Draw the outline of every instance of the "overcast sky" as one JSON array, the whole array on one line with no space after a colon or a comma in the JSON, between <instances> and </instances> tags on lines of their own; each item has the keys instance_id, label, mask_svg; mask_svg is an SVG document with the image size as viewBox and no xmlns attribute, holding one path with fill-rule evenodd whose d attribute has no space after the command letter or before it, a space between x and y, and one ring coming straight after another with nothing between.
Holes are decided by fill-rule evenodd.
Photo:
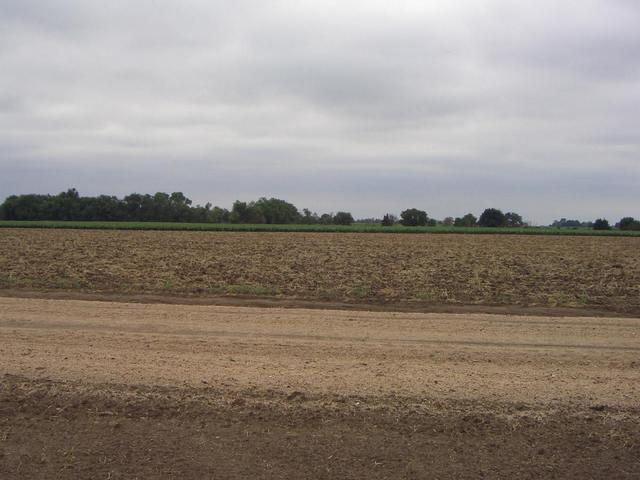
<instances>
[{"instance_id":1,"label":"overcast sky","mask_svg":"<svg viewBox=\"0 0 640 480\"><path fill-rule=\"evenodd\" d=\"M338 1L92 0L0 0L0 197L21 193L56 193L74 186L84 195L182 191L196 202L230 207L233 200L275 196L319 212L348 209L357 217L376 216L417 206L436 218L476 213L489 206L517 211L536 224L562 217L589 219L604 216L614 221L625 215L640 217L640 2L636 0L540 0L533 2L490 0Z\"/></svg>"}]
</instances>

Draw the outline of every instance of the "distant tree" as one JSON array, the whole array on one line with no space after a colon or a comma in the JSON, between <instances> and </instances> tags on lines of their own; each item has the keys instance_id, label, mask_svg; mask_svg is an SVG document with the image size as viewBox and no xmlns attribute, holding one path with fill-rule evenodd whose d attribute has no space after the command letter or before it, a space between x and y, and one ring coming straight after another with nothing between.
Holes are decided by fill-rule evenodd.
<instances>
[{"instance_id":1,"label":"distant tree","mask_svg":"<svg viewBox=\"0 0 640 480\"><path fill-rule=\"evenodd\" d=\"M234 202L229 218L231 223L261 224L265 223L265 218L263 213L260 208L256 204L256 202L243 202L238 200Z\"/></svg>"},{"instance_id":2,"label":"distant tree","mask_svg":"<svg viewBox=\"0 0 640 480\"><path fill-rule=\"evenodd\" d=\"M158 212L162 209L158 205L157 199L161 198L156 195L144 194L141 199L141 206L139 214L140 216L140 220L147 221L161 221L162 219L158 217L159 213Z\"/></svg>"},{"instance_id":3,"label":"distant tree","mask_svg":"<svg viewBox=\"0 0 640 480\"><path fill-rule=\"evenodd\" d=\"M477 219L473 214L469 213L462 217L457 217L454 221L454 226L459 227L471 227L475 226L477 222Z\"/></svg>"},{"instance_id":4,"label":"distant tree","mask_svg":"<svg viewBox=\"0 0 640 480\"><path fill-rule=\"evenodd\" d=\"M193 202L188 198L181 192L174 192L169 196L169 200L172 204L179 205L185 205L190 206Z\"/></svg>"},{"instance_id":5,"label":"distant tree","mask_svg":"<svg viewBox=\"0 0 640 480\"><path fill-rule=\"evenodd\" d=\"M114 196L101 195L97 197L84 197L80 199L80 210L78 219L86 221L119 221L126 217L126 207L123 201Z\"/></svg>"},{"instance_id":6,"label":"distant tree","mask_svg":"<svg viewBox=\"0 0 640 480\"><path fill-rule=\"evenodd\" d=\"M334 223L333 219L334 219L333 215L328 213L324 213L326 214L322 214L319 218L319 223L325 225L333 224Z\"/></svg>"},{"instance_id":7,"label":"distant tree","mask_svg":"<svg viewBox=\"0 0 640 480\"><path fill-rule=\"evenodd\" d=\"M609 224L608 220L600 218L600 219L595 220L593 224L593 229L596 230L608 230L611 228Z\"/></svg>"},{"instance_id":8,"label":"distant tree","mask_svg":"<svg viewBox=\"0 0 640 480\"><path fill-rule=\"evenodd\" d=\"M551 225L552 227L561 228L592 228L594 222L583 222L578 220L574 220L564 218L554 221Z\"/></svg>"},{"instance_id":9,"label":"distant tree","mask_svg":"<svg viewBox=\"0 0 640 480\"><path fill-rule=\"evenodd\" d=\"M333 219L333 223L337 225L351 225L354 221L353 217L352 217L351 213L347 212L338 212L334 215Z\"/></svg>"},{"instance_id":10,"label":"distant tree","mask_svg":"<svg viewBox=\"0 0 640 480\"><path fill-rule=\"evenodd\" d=\"M212 203L207 203L203 206L198 205L189 209L188 216L188 221L192 222L205 223L210 222L211 216L211 211Z\"/></svg>"},{"instance_id":11,"label":"distant tree","mask_svg":"<svg viewBox=\"0 0 640 480\"><path fill-rule=\"evenodd\" d=\"M425 226L427 223L428 217L426 212L415 208L411 208L401 212L400 216L401 218L400 223L405 226Z\"/></svg>"},{"instance_id":12,"label":"distant tree","mask_svg":"<svg viewBox=\"0 0 640 480\"><path fill-rule=\"evenodd\" d=\"M555 220L551 225L552 227L561 228L577 228L583 226L583 223L578 220L574 220L563 218L559 219L561 220Z\"/></svg>"},{"instance_id":13,"label":"distant tree","mask_svg":"<svg viewBox=\"0 0 640 480\"><path fill-rule=\"evenodd\" d=\"M522 218L519 214L512 212L508 212L504 215L505 219L505 226L510 227L522 227L524 226L524 222Z\"/></svg>"},{"instance_id":14,"label":"distant tree","mask_svg":"<svg viewBox=\"0 0 640 480\"><path fill-rule=\"evenodd\" d=\"M7 198L3 204L4 215L6 220L37 220L48 219L43 217L43 212L51 202L52 198L47 196L32 194L12 196ZM49 218L53 220L57 218Z\"/></svg>"},{"instance_id":15,"label":"distant tree","mask_svg":"<svg viewBox=\"0 0 640 480\"><path fill-rule=\"evenodd\" d=\"M209 221L212 223L228 223L230 220L230 214L229 210L215 206L210 212L209 217Z\"/></svg>"},{"instance_id":16,"label":"distant tree","mask_svg":"<svg viewBox=\"0 0 640 480\"><path fill-rule=\"evenodd\" d=\"M192 211L191 204L192 206L192 201L181 192L172 192L168 199L168 202L165 207L167 211L163 214L175 222L184 222L191 221Z\"/></svg>"},{"instance_id":17,"label":"distant tree","mask_svg":"<svg viewBox=\"0 0 640 480\"><path fill-rule=\"evenodd\" d=\"M300 220L302 224L315 224L319 223L319 217L317 213L311 212L309 209L305 208L303 210L303 214Z\"/></svg>"},{"instance_id":18,"label":"distant tree","mask_svg":"<svg viewBox=\"0 0 640 480\"><path fill-rule=\"evenodd\" d=\"M296 207L292 204L280 199L272 198L268 199L263 197L258 200L254 205L262 214L265 223L270 224L286 224L297 223L301 221L301 216Z\"/></svg>"},{"instance_id":19,"label":"distant tree","mask_svg":"<svg viewBox=\"0 0 640 480\"><path fill-rule=\"evenodd\" d=\"M385 214L381 222L382 227L383 226L392 226L396 223L397 219L395 215L387 213L388 214Z\"/></svg>"},{"instance_id":20,"label":"distant tree","mask_svg":"<svg viewBox=\"0 0 640 480\"><path fill-rule=\"evenodd\" d=\"M74 188L70 188L65 192L61 192L55 199L57 205L57 209L59 217L59 220L80 220L81 203L78 191Z\"/></svg>"},{"instance_id":21,"label":"distant tree","mask_svg":"<svg viewBox=\"0 0 640 480\"><path fill-rule=\"evenodd\" d=\"M444 218L442 223L446 226L450 226L454 225L454 218L449 216Z\"/></svg>"},{"instance_id":22,"label":"distant tree","mask_svg":"<svg viewBox=\"0 0 640 480\"><path fill-rule=\"evenodd\" d=\"M438 225L438 221L436 219L428 218L426 224L426 226L434 227Z\"/></svg>"},{"instance_id":23,"label":"distant tree","mask_svg":"<svg viewBox=\"0 0 640 480\"><path fill-rule=\"evenodd\" d=\"M482 227L502 227L506 225L506 219L504 214L501 210L493 208L487 208L481 215L478 221L478 225Z\"/></svg>"},{"instance_id":24,"label":"distant tree","mask_svg":"<svg viewBox=\"0 0 640 480\"><path fill-rule=\"evenodd\" d=\"M632 217L625 217L620 220L616 226L620 229L623 230L640 230L640 221L636 220Z\"/></svg>"},{"instance_id":25,"label":"distant tree","mask_svg":"<svg viewBox=\"0 0 640 480\"><path fill-rule=\"evenodd\" d=\"M136 193L132 193L132 194L125 196L123 200L125 211L127 216L127 220L137 221L142 220L141 215L142 206L143 200L143 195Z\"/></svg>"},{"instance_id":26,"label":"distant tree","mask_svg":"<svg viewBox=\"0 0 640 480\"><path fill-rule=\"evenodd\" d=\"M149 220L152 220L166 222L174 220L171 210L170 199L170 194L163 192L157 192L152 196L145 198L146 202L147 202L146 209L148 213Z\"/></svg>"},{"instance_id":27,"label":"distant tree","mask_svg":"<svg viewBox=\"0 0 640 480\"><path fill-rule=\"evenodd\" d=\"M121 199L111 195L80 196L76 189L72 188L55 196L34 194L20 195L8 197L0 207L6 220L41 220L112 221L169 221L184 222L211 221L212 215L224 211L216 207L211 211L211 204L194 206L190 200L180 192L175 192L170 195L160 191L153 195L134 193L128 195ZM227 214L223 220L228 222L228 212L224 210Z\"/></svg>"}]
</instances>

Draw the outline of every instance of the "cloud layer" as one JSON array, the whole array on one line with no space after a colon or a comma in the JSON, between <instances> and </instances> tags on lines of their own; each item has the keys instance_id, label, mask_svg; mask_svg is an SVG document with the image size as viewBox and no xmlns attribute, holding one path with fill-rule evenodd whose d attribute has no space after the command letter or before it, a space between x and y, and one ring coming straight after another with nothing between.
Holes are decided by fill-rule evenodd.
<instances>
[{"instance_id":1,"label":"cloud layer","mask_svg":"<svg viewBox=\"0 0 640 480\"><path fill-rule=\"evenodd\" d=\"M624 215L640 216L640 135L638 131L640 104L640 4L631 0L542 1L533 3L492 0L431 1L359 1L119 1L5 0L0 3L0 196L25 192L55 193L73 185L85 194L182 190L197 201L228 205L235 199L277 196L319 211L349 208L356 216L376 216L414 206L426 209L433 216L459 215L491 206L518 211L535 222L546 223L561 216L589 219L603 215L615 220Z\"/></svg>"}]
</instances>

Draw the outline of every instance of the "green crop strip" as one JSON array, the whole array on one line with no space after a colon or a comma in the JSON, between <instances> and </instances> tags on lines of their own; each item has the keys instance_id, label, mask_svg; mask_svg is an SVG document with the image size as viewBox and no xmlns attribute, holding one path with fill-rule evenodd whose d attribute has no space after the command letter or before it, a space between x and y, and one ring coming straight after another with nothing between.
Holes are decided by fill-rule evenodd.
<instances>
[{"instance_id":1,"label":"green crop strip","mask_svg":"<svg viewBox=\"0 0 640 480\"><path fill-rule=\"evenodd\" d=\"M310 232L381 233L421 233L444 234L503 234L536 235L604 236L640 237L640 231L602 230L595 230L584 228L563 228L541 227L507 228L465 227L448 227L443 226L427 227L408 227L397 225L386 227L375 224L331 225L279 224L221 224L199 223L145 222L108 222L98 221L92 222L70 221L0 221L0 228L42 228L75 229L128 230L208 231L261 232Z\"/></svg>"}]
</instances>

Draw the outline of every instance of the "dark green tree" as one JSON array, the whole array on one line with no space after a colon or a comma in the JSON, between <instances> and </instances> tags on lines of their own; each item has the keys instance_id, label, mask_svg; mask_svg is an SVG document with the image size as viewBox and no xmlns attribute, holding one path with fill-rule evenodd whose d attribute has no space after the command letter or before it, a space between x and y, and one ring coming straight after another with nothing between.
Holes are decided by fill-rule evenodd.
<instances>
[{"instance_id":1,"label":"dark green tree","mask_svg":"<svg viewBox=\"0 0 640 480\"><path fill-rule=\"evenodd\" d=\"M261 224L265 223L265 218L261 210L256 206L256 202L252 202L246 203L247 202L235 201L230 214L230 219L231 223Z\"/></svg>"},{"instance_id":2,"label":"dark green tree","mask_svg":"<svg viewBox=\"0 0 640 480\"><path fill-rule=\"evenodd\" d=\"M388 214L385 214L381 222L382 227L383 226L387 226L389 227L394 225L397 220L397 218L392 214L386 213Z\"/></svg>"},{"instance_id":3,"label":"dark green tree","mask_svg":"<svg viewBox=\"0 0 640 480\"><path fill-rule=\"evenodd\" d=\"M38 220L42 219L41 215L46 202L46 201L51 199L40 195L30 194L18 196L14 195L7 198L3 204L4 215L6 220Z\"/></svg>"},{"instance_id":4,"label":"dark green tree","mask_svg":"<svg viewBox=\"0 0 640 480\"><path fill-rule=\"evenodd\" d=\"M143 195L137 193L133 193L124 197L123 201L126 214L126 219L133 221L138 221L142 220L141 215L142 206L143 200Z\"/></svg>"},{"instance_id":5,"label":"dark green tree","mask_svg":"<svg viewBox=\"0 0 640 480\"><path fill-rule=\"evenodd\" d=\"M297 209L294 205L283 200L273 198L267 199L263 197L258 200L255 204L255 207L260 210L264 218L265 223L270 224L289 224L301 222L301 216Z\"/></svg>"},{"instance_id":6,"label":"dark green tree","mask_svg":"<svg viewBox=\"0 0 640 480\"><path fill-rule=\"evenodd\" d=\"M171 217L171 221L178 222L185 222L192 221L191 215L193 214L191 206L193 202L181 192L172 192L168 199L167 214Z\"/></svg>"},{"instance_id":7,"label":"dark green tree","mask_svg":"<svg viewBox=\"0 0 640 480\"><path fill-rule=\"evenodd\" d=\"M471 227L476 226L477 220L477 219L473 214L469 213L462 217L457 217L454 221L454 226L457 227Z\"/></svg>"},{"instance_id":8,"label":"dark green tree","mask_svg":"<svg viewBox=\"0 0 640 480\"><path fill-rule=\"evenodd\" d=\"M504 215L505 219L505 226L510 227L522 227L524 226L524 222L521 216L518 214L514 212L508 212Z\"/></svg>"},{"instance_id":9,"label":"dark green tree","mask_svg":"<svg viewBox=\"0 0 640 480\"><path fill-rule=\"evenodd\" d=\"M403 211L400 215L401 218L400 223L405 226L426 226L428 219L427 212L414 208Z\"/></svg>"},{"instance_id":10,"label":"dark green tree","mask_svg":"<svg viewBox=\"0 0 640 480\"><path fill-rule=\"evenodd\" d=\"M302 224L315 224L319 223L319 217L317 213L311 212L309 209L305 208L303 210L303 214L300 220Z\"/></svg>"},{"instance_id":11,"label":"dark green tree","mask_svg":"<svg viewBox=\"0 0 640 480\"><path fill-rule=\"evenodd\" d=\"M504 214L501 210L493 208L487 208L481 215L478 221L478 225L482 227L502 227L506 225L506 219Z\"/></svg>"},{"instance_id":12,"label":"dark green tree","mask_svg":"<svg viewBox=\"0 0 640 480\"><path fill-rule=\"evenodd\" d=\"M347 212L343 212L341 211L336 213L333 217L333 223L337 225L351 225L354 221L353 217L352 217L351 213Z\"/></svg>"},{"instance_id":13,"label":"dark green tree","mask_svg":"<svg viewBox=\"0 0 640 480\"><path fill-rule=\"evenodd\" d=\"M583 226L584 226L582 221L563 218L562 218L559 220L555 220L551 225L552 227L561 228L577 228Z\"/></svg>"},{"instance_id":14,"label":"dark green tree","mask_svg":"<svg viewBox=\"0 0 640 480\"><path fill-rule=\"evenodd\" d=\"M230 214L229 210L222 208L216 206L211 210L208 222L215 223L228 223L230 220Z\"/></svg>"},{"instance_id":15,"label":"dark green tree","mask_svg":"<svg viewBox=\"0 0 640 480\"><path fill-rule=\"evenodd\" d=\"M328 213L324 213L326 214L322 214L319 218L319 223L323 225L326 225L333 224L333 215Z\"/></svg>"},{"instance_id":16,"label":"dark green tree","mask_svg":"<svg viewBox=\"0 0 640 480\"><path fill-rule=\"evenodd\" d=\"M608 230L611 228L609 224L608 220L600 218L596 220L595 220L593 224L593 229L596 230Z\"/></svg>"},{"instance_id":17,"label":"dark green tree","mask_svg":"<svg viewBox=\"0 0 640 480\"><path fill-rule=\"evenodd\" d=\"M55 199L58 215L58 220L65 220L69 221L74 220L81 220L81 203L78 191L74 188L70 188L65 192L61 192Z\"/></svg>"},{"instance_id":18,"label":"dark green tree","mask_svg":"<svg viewBox=\"0 0 640 480\"><path fill-rule=\"evenodd\" d=\"M119 221L126 217L126 210L124 202L113 196L101 195L97 197L84 197L80 198L80 213L76 219L86 221Z\"/></svg>"},{"instance_id":19,"label":"dark green tree","mask_svg":"<svg viewBox=\"0 0 640 480\"><path fill-rule=\"evenodd\" d=\"M640 230L640 221L636 220L632 217L623 217L617 225L617 229L618 228L622 230L636 230L634 231Z\"/></svg>"}]
</instances>

